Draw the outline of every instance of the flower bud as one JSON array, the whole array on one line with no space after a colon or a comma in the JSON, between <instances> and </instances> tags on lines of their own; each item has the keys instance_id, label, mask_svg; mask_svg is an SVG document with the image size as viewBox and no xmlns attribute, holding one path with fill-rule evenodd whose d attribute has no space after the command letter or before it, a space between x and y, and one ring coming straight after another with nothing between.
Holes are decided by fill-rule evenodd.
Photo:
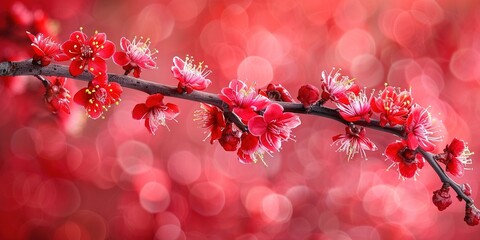
<instances>
[{"instance_id":1,"label":"flower bud","mask_svg":"<svg viewBox=\"0 0 480 240\"><path fill-rule=\"evenodd\" d=\"M478 225L480 221L480 211L472 204L467 204L466 208L466 212L464 220L468 225L473 226Z\"/></svg>"},{"instance_id":2,"label":"flower bud","mask_svg":"<svg viewBox=\"0 0 480 240\"><path fill-rule=\"evenodd\" d=\"M437 206L438 210L441 211L445 210L448 206L452 203L451 196L448 192L449 191L449 187L444 185L441 189L433 192L433 195L432 200L435 206Z\"/></svg>"},{"instance_id":3,"label":"flower bud","mask_svg":"<svg viewBox=\"0 0 480 240\"><path fill-rule=\"evenodd\" d=\"M234 131L232 128L232 124L231 123L227 125L227 126L222 132L222 136L218 140L221 145L224 149L226 151L236 151L240 142L240 138L238 134L238 131Z\"/></svg>"},{"instance_id":4,"label":"flower bud","mask_svg":"<svg viewBox=\"0 0 480 240\"><path fill-rule=\"evenodd\" d=\"M463 193L468 196L471 196L472 192L472 190L469 184L467 183L463 184L460 185L460 186ZM458 200L460 201L463 199L459 196L457 196Z\"/></svg>"},{"instance_id":5,"label":"flower bud","mask_svg":"<svg viewBox=\"0 0 480 240\"><path fill-rule=\"evenodd\" d=\"M303 104L305 108L309 107L318 101L320 97L320 94L319 89L314 86L310 84L306 84L306 85L301 86L298 92L298 96L297 99Z\"/></svg>"}]
</instances>

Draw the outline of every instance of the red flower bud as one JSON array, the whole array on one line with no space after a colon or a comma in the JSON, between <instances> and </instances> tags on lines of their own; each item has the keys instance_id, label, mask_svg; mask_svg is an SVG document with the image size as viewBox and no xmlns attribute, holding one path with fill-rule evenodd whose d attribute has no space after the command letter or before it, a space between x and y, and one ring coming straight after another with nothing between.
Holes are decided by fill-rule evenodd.
<instances>
[{"instance_id":1,"label":"red flower bud","mask_svg":"<svg viewBox=\"0 0 480 240\"><path fill-rule=\"evenodd\" d=\"M441 189L433 192L432 202L436 205L439 211L443 211L444 210L452 203L451 196L448 192L449 191L449 187L444 185Z\"/></svg>"},{"instance_id":2,"label":"red flower bud","mask_svg":"<svg viewBox=\"0 0 480 240\"><path fill-rule=\"evenodd\" d=\"M469 184L468 183L464 183L466 184L463 184L460 186L462 190L463 193L468 196L471 196L472 190ZM457 199L460 201L463 199L459 196L457 196Z\"/></svg>"},{"instance_id":3,"label":"red flower bud","mask_svg":"<svg viewBox=\"0 0 480 240\"><path fill-rule=\"evenodd\" d=\"M239 131L235 131L232 129L232 125L230 122L222 132L222 136L218 140L221 145L224 149L226 151L236 151L240 142L240 138L238 132Z\"/></svg>"},{"instance_id":4,"label":"red flower bud","mask_svg":"<svg viewBox=\"0 0 480 240\"><path fill-rule=\"evenodd\" d=\"M468 225L473 226L478 225L480 221L480 212L475 206L468 204L467 204L466 208L466 212L464 220Z\"/></svg>"},{"instance_id":5,"label":"red flower bud","mask_svg":"<svg viewBox=\"0 0 480 240\"><path fill-rule=\"evenodd\" d=\"M305 108L309 107L315 103L320 99L320 94L319 89L314 86L310 84L306 84L306 85L301 86L298 92L298 96L297 99L303 104Z\"/></svg>"}]
</instances>

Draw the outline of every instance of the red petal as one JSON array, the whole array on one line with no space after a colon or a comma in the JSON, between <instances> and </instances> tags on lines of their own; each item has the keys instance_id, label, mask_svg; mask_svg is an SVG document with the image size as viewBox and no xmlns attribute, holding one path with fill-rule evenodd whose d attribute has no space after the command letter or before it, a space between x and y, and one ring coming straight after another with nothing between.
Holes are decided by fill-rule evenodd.
<instances>
[{"instance_id":1,"label":"red petal","mask_svg":"<svg viewBox=\"0 0 480 240\"><path fill-rule=\"evenodd\" d=\"M280 118L283 114L283 110L284 110L282 106L278 104L274 103L275 104L271 104L267 107L265 112L264 115L265 122L269 123Z\"/></svg>"},{"instance_id":2,"label":"red petal","mask_svg":"<svg viewBox=\"0 0 480 240\"><path fill-rule=\"evenodd\" d=\"M26 32L27 36L29 37L32 42L35 42L35 36L29 32L27 30Z\"/></svg>"},{"instance_id":3,"label":"red petal","mask_svg":"<svg viewBox=\"0 0 480 240\"><path fill-rule=\"evenodd\" d=\"M72 41L67 41L62 44L61 49L63 50L64 54L68 56L70 58L77 57L75 56L81 55L79 43Z\"/></svg>"},{"instance_id":4,"label":"red petal","mask_svg":"<svg viewBox=\"0 0 480 240\"><path fill-rule=\"evenodd\" d=\"M251 134L255 136L260 136L266 133L268 124L267 124L262 116L258 116L258 115L249 120L248 123L248 127Z\"/></svg>"},{"instance_id":5,"label":"red petal","mask_svg":"<svg viewBox=\"0 0 480 240\"><path fill-rule=\"evenodd\" d=\"M404 162L400 162L399 165L399 170L401 175L406 178L410 178L414 176L416 172L417 168L417 165L413 163L408 165L403 163Z\"/></svg>"},{"instance_id":6,"label":"red petal","mask_svg":"<svg viewBox=\"0 0 480 240\"><path fill-rule=\"evenodd\" d=\"M171 120L173 119L178 115L180 111L177 105L171 103L167 103L165 106L168 108L164 111L167 120Z\"/></svg>"},{"instance_id":7,"label":"red petal","mask_svg":"<svg viewBox=\"0 0 480 240\"><path fill-rule=\"evenodd\" d=\"M71 62L69 69L70 74L75 77L83 73L85 65L85 61L79 60L75 60Z\"/></svg>"},{"instance_id":8,"label":"red petal","mask_svg":"<svg viewBox=\"0 0 480 240\"><path fill-rule=\"evenodd\" d=\"M75 103L79 104L80 105L85 106L88 101L91 97L92 96L86 93L87 88L82 88L75 94L73 99Z\"/></svg>"},{"instance_id":9,"label":"red petal","mask_svg":"<svg viewBox=\"0 0 480 240\"><path fill-rule=\"evenodd\" d=\"M88 64L88 71L89 71L95 75L99 75L101 73L105 74L107 69L107 65L104 59L96 57L92 59L94 60L93 61L89 61Z\"/></svg>"},{"instance_id":10,"label":"red petal","mask_svg":"<svg viewBox=\"0 0 480 240\"><path fill-rule=\"evenodd\" d=\"M137 104L132 111L132 117L137 120L139 120L145 117L149 110L144 103L140 103L142 104Z\"/></svg>"},{"instance_id":11,"label":"red petal","mask_svg":"<svg viewBox=\"0 0 480 240\"><path fill-rule=\"evenodd\" d=\"M106 34L104 33L96 33L90 40L90 42L89 40L90 45L94 45L91 43L95 42L99 45L103 45L101 44L105 43L106 39Z\"/></svg>"},{"instance_id":12,"label":"red petal","mask_svg":"<svg viewBox=\"0 0 480 240\"><path fill-rule=\"evenodd\" d=\"M448 164L447 163L446 170L449 172L453 175L458 177L462 177L464 174L464 167L460 161L458 159L454 158L453 159L452 158Z\"/></svg>"},{"instance_id":13,"label":"red petal","mask_svg":"<svg viewBox=\"0 0 480 240\"><path fill-rule=\"evenodd\" d=\"M115 52L115 54L113 56L113 62L118 65L120 66L124 66L130 63L131 60L125 52Z\"/></svg>"},{"instance_id":14,"label":"red petal","mask_svg":"<svg viewBox=\"0 0 480 240\"><path fill-rule=\"evenodd\" d=\"M395 142L388 145L385 150L385 154L387 157L389 159L395 162L402 162L403 160L399 153L404 147L405 149L405 144L402 142Z\"/></svg>"},{"instance_id":15,"label":"red petal","mask_svg":"<svg viewBox=\"0 0 480 240\"><path fill-rule=\"evenodd\" d=\"M106 41L103 45L103 49L101 49L97 52L97 56L98 56L104 59L108 59L109 58L114 54L115 50L115 45L110 41Z\"/></svg>"},{"instance_id":16,"label":"red petal","mask_svg":"<svg viewBox=\"0 0 480 240\"><path fill-rule=\"evenodd\" d=\"M82 33L84 32L78 31L73 32L70 36L70 41L73 41L79 43L85 43L85 42L87 38L86 34Z\"/></svg>"},{"instance_id":17,"label":"red petal","mask_svg":"<svg viewBox=\"0 0 480 240\"><path fill-rule=\"evenodd\" d=\"M181 59L179 57L175 56L173 59L174 66L175 66L181 70L184 68L185 62Z\"/></svg>"},{"instance_id":18,"label":"red petal","mask_svg":"<svg viewBox=\"0 0 480 240\"><path fill-rule=\"evenodd\" d=\"M121 47L121 49L125 51L127 50L129 45L131 45L131 44L130 40L126 39L128 38L122 37L120 41Z\"/></svg>"},{"instance_id":19,"label":"red petal","mask_svg":"<svg viewBox=\"0 0 480 240\"><path fill-rule=\"evenodd\" d=\"M465 142L456 138L454 138L448 148L451 153L455 156L459 156L464 151L465 147Z\"/></svg>"},{"instance_id":20,"label":"red petal","mask_svg":"<svg viewBox=\"0 0 480 240\"><path fill-rule=\"evenodd\" d=\"M153 94L147 97L146 104L147 107L150 108L163 106L163 100L164 96L162 94L156 93L158 94Z\"/></svg>"}]
</instances>

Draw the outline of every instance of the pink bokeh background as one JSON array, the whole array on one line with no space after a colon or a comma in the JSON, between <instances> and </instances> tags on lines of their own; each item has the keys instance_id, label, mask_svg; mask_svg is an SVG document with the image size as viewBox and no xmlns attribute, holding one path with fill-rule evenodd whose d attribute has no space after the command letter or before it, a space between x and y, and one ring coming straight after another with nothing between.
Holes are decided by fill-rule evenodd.
<instances>
[{"instance_id":1,"label":"pink bokeh background","mask_svg":"<svg viewBox=\"0 0 480 240\"><path fill-rule=\"evenodd\" d=\"M480 228L464 224L464 203L456 201L445 211L439 212L431 202L431 193L442 186L431 167L426 166L415 179L402 180L394 169L386 170L390 164L381 153L386 145L398 138L372 129L366 131L379 148L377 152L368 152L368 160L356 158L348 162L344 153L337 153L330 137L343 132L344 127L336 121L301 115L302 123L294 132L297 141L284 143L281 152L265 159L267 164L245 165L238 162L235 153L224 152L220 145L202 141L207 136L192 116L200 104L166 97L181 108L178 122L170 122L152 137L141 122L130 118L133 105L145 101L146 93L125 89L119 106L112 107L102 120L89 120L79 105L72 105L72 114L67 118L50 114L43 103L43 86L33 78L23 78L19 87L0 87L0 239L298 239L473 239L480 236ZM53 19L60 39L67 39L70 33L82 27L88 36L96 30L105 33L118 46L121 37L148 36L156 53L158 69L143 71L141 78L170 85L177 84L170 71L173 56L191 55L209 66L213 83L206 91L216 93L232 79L238 78L264 88L269 83L281 83L295 96L300 85L307 83L320 86L320 72L335 67L369 89L382 89L385 83L412 90L414 100L423 106L430 106L430 111L441 127L444 141L438 144L438 152L455 136L468 141L471 151L480 153L479 127L480 111L480 5L477 1L424 0L410 1L355 0L235 1L220 0L115 1L44 0L23 2L29 10L41 9ZM480 201L479 165L475 154L470 170L458 182L469 182L473 191L472 198ZM72 93L87 84L80 81L70 81ZM109 72L122 73L122 69L109 61ZM0 13L7 14L13 1L5 1Z\"/></svg>"}]
</instances>

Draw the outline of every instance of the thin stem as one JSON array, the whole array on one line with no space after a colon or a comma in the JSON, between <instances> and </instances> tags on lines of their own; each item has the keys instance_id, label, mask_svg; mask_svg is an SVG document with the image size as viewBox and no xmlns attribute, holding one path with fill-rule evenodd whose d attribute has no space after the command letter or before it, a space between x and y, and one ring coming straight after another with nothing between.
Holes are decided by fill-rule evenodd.
<instances>
[{"instance_id":1,"label":"thin stem","mask_svg":"<svg viewBox=\"0 0 480 240\"><path fill-rule=\"evenodd\" d=\"M47 90L49 89L47 88L49 88L51 84L50 81L49 81L44 77L40 75L33 75L38 79L39 79Z\"/></svg>"}]
</instances>

